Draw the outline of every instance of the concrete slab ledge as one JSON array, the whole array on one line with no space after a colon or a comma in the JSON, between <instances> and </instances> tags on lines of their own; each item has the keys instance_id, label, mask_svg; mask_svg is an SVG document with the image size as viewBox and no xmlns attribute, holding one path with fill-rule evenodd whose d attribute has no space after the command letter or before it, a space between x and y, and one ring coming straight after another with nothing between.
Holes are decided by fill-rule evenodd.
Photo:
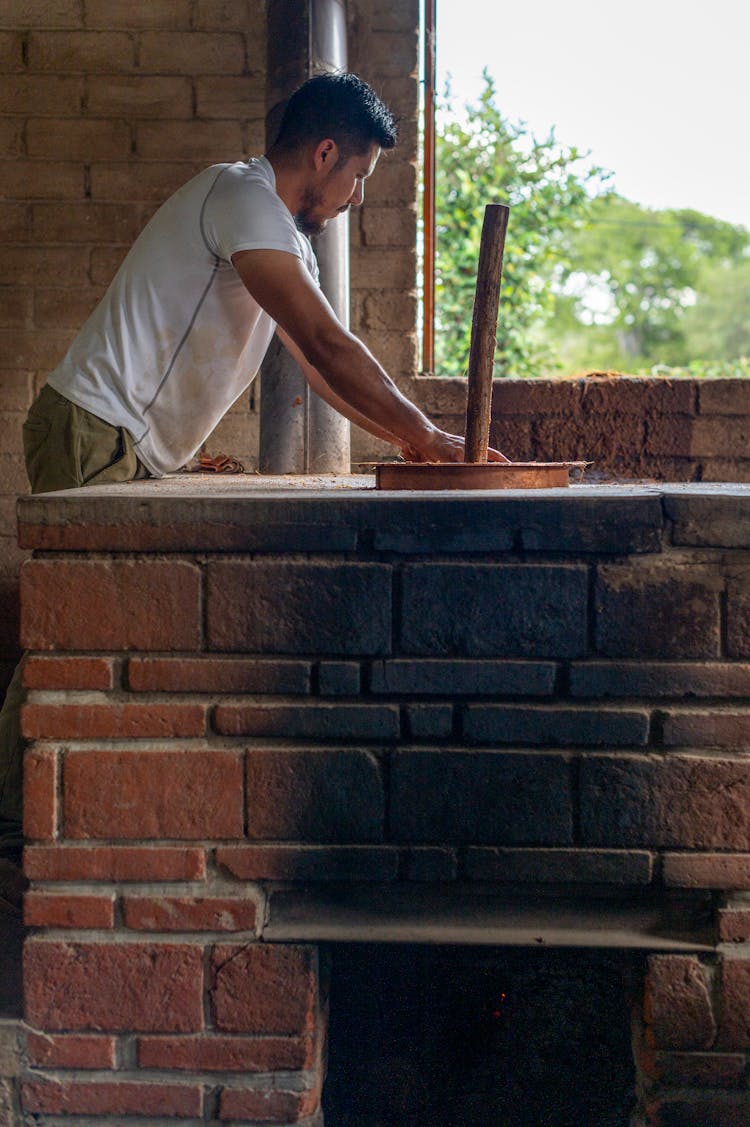
<instances>
[{"instance_id":1,"label":"concrete slab ledge","mask_svg":"<svg viewBox=\"0 0 750 1127\"><path fill-rule=\"evenodd\" d=\"M351 887L344 889L283 890L272 893L263 939L270 942L349 942L494 946L567 947L622 949L653 951L715 951L712 926L706 917L705 906L697 902L664 902L636 900L630 903L570 898L515 898L429 889L363 889Z\"/></svg>"}]
</instances>

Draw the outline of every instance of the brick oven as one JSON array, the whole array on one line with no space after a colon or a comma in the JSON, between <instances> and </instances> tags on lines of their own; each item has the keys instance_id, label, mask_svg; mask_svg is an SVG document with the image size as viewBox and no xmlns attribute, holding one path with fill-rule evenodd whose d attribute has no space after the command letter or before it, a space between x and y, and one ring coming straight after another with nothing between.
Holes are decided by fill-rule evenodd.
<instances>
[{"instance_id":1,"label":"brick oven","mask_svg":"<svg viewBox=\"0 0 750 1127\"><path fill-rule=\"evenodd\" d=\"M78 490L19 501L20 544L34 553L22 571L27 799L25 1013L28 1030L22 1106L39 1125L147 1123L321 1124L331 944L400 944L528 952L569 949L623 956L633 973L634 1124L672 1127L739 1127L750 1122L746 1055L750 1045L750 788L750 486L575 486L562 490L476 494L379 493L368 479L202 479L186 473L167 480Z\"/></svg>"}]
</instances>

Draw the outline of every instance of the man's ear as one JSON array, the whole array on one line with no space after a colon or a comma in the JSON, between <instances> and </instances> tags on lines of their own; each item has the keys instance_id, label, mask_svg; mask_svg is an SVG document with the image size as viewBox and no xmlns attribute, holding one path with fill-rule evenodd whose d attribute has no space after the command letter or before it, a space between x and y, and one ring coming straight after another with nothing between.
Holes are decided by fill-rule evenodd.
<instances>
[{"instance_id":1,"label":"man's ear","mask_svg":"<svg viewBox=\"0 0 750 1127\"><path fill-rule=\"evenodd\" d=\"M316 171L328 171L336 165L338 158L338 147L335 141L330 137L319 142L314 151L313 156L313 161Z\"/></svg>"}]
</instances>

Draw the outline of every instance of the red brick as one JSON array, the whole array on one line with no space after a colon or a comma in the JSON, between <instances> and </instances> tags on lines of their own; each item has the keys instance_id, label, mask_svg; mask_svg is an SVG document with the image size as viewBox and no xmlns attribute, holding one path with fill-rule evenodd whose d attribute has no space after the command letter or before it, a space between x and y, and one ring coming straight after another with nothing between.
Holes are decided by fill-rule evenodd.
<instances>
[{"instance_id":1,"label":"red brick","mask_svg":"<svg viewBox=\"0 0 750 1127\"><path fill-rule=\"evenodd\" d=\"M313 1033L318 1002L317 953L314 948L290 945L270 946L263 944L251 944L243 946L218 946L214 948L212 963L213 982L211 992L216 1028L225 1032L302 1035Z\"/></svg>"},{"instance_id":2,"label":"red brick","mask_svg":"<svg viewBox=\"0 0 750 1127\"><path fill-rule=\"evenodd\" d=\"M744 483L750 482L750 462L738 457L733 458L709 458L701 459L702 473L701 480L705 482L721 482Z\"/></svg>"},{"instance_id":3,"label":"red brick","mask_svg":"<svg viewBox=\"0 0 750 1127\"><path fill-rule=\"evenodd\" d=\"M265 557L259 560L213 558L207 568L207 612L209 649L221 652L308 654L380 654L389 652L391 624L391 570L387 566L375 564L288 561Z\"/></svg>"},{"instance_id":4,"label":"red brick","mask_svg":"<svg viewBox=\"0 0 750 1127\"><path fill-rule=\"evenodd\" d=\"M5 369L2 375L2 399L5 409L10 410L26 411L32 400L32 374L26 370L15 371ZM9 523L6 525L9 529L15 525L16 496L12 496L12 512L13 526Z\"/></svg>"},{"instance_id":5,"label":"red brick","mask_svg":"<svg viewBox=\"0 0 750 1127\"><path fill-rule=\"evenodd\" d=\"M647 420L645 451L650 455L680 457L689 457L691 453L694 421L691 416L676 414L666 414L659 416L649 416Z\"/></svg>"},{"instance_id":6,"label":"red brick","mask_svg":"<svg viewBox=\"0 0 750 1127\"><path fill-rule=\"evenodd\" d=\"M718 909L718 929L720 942L739 943L745 943L750 941L750 904L732 903Z\"/></svg>"},{"instance_id":7,"label":"red brick","mask_svg":"<svg viewBox=\"0 0 750 1127\"><path fill-rule=\"evenodd\" d=\"M133 69L135 60L135 45L133 37L123 32L53 31L31 33L28 43L28 64L31 71L46 71L62 74L73 72L121 73Z\"/></svg>"},{"instance_id":8,"label":"red brick","mask_svg":"<svg viewBox=\"0 0 750 1127\"><path fill-rule=\"evenodd\" d=\"M655 1127L670 1127L746 1127L750 1120L750 1095L732 1092L728 1093L714 1092L707 1098L692 1093L668 1094L643 1099L645 1119L639 1121Z\"/></svg>"},{"instance_id":9,"label":"red brick","mask_svg":"<svg viewBox=\"0 0 750 1127\"><path fill-rule=\"evenodd\" d=\"M66 836L73 838L176 838L181 839L234 838L243 836L243 812L242 761L239 753L222 750L67 752L64 766L64 820Z\"/></svg>"},{"instance_id":10,"label":"red brick","mask_svg":"<svg viewBox=\"0 0 750 1127\"><path fill-rule=\"evenodd\" d=\"M668 886L675 887L732 890L750 889L750 853L665 853L663 860L663 881Z\"/></svg>"},{"instance_id":11,"label":"red brick","mask_svg":"<svg viewBox=\"0 0 750 1127\"><path fill-rule=\"evenodd\" d=\"M642 848L646 845L667 847L671 849L727 850L746 851L750 829L750 762L745 756L672 752L663 756L652 755L607 754L586 756L581 762L580 804L582 831L585 841L592 845Z\"/></svg>"},{"instance_id":12,"label":"red brick","mask_svg":"<svg viewBox=\"0 0 750 1127\"><path fill-rule=\"evenodd\" d=\"M88 28L130 28L138 31L145 28L177 29L190 27L190 0L150 0L147 5L141 4L133 5L123 4L122 0L86 0L86 24Z\"/></svg>"},{"instance_id":13,"label":"red brick","mask_svg":"<svg viewBox=\"0 0 750 1127\"><path fill-rule=\"evenodd\" d=\"M127 163L95 163L91 169L91 198L115 201L123 199L152 200L161 202L185 183L204 166L204 161L197 161L193 164L184 162L134 161Z\"/></svg>"},{"instance_id":14,"label":"red brick","mask_svg":"<svg viewBox=\"0 0 750 1127\"><path fill-rule=\"evenodd\" d=\"M22 563L28 559L28 554L25 550L18 548L15 535L0 535L0 576L6 580L15 578ZM0 433L2 428L0 422Z\"/></svg>"},{"instance_id":15,"label":"red brick","mask_svg":"<svg viewBox=\"0 0 750 1127\"><path fill-rule=\"evenodd\" d=\"M49 284L50 278L54 277L58 285L73 288L88 284L89 252L86 248L69 246L61 247L7 247L0 258L0 281L12 284ZM19 366L37 368L36 364Z\"/></svg>"},{"instance_id":16,"label":"red brick","mask_svg":"<svg viewBox=\"0 0 750 1127\"><path fill-rule=\"evenodd\" d=\"M710 708L712 709L670 711L665 715L663 731L664 744L668 747L719 748L726 749L745 750L750 742L750 710Z\"/></svg>"},{"instance_id":17,"label":"red brick","mask_svg":"<svg viewBox=\"0 0 750 1127\"><path fill-rule=\"evenodd\" d=\"M492 415L513 416L517 415L547 418L551 416L574 417L580 416L583 381L579 379L551 380L505 378L493 381L492 396ZM450 395L450 380L435 378L429 382L437 390Z\"/></svg>"},{"instance_id":18,"label":"red brick","mask_svg":"<svg viewBox=\"0 0 750 1127\"><path fill-rule=\"evenodd\" d=\"M112 928L114 924L114 895L85 896L70 893L58 894L36 891L26 892L24 900L24 922L27 927L70 928Z\"/></svg>"},{"instance_id":19,"label":"red brick","mask_svg":"<svg viewBox=\"0 0 750 1127\"><path fill-rule=\"evenodd\" d=\"M24 754L24 806L23 817L24 833L27 839L51 840L55 838L57 833L58 807L57 789L58 781L57 753L54 749L43 747L30 747Z\"/></svg>"},{"instance_id":20,"label":"red brick","mask_svg":"<svg viewBox=\"0 0 750 1127\"><path fill-rule=\"evenodd\" d=\"M212 76L208 78L198 78L196 82L196 116L200 119L227 119L234 120L248 118L263 120L265 116L265 101L261 88L245 76L235 77Z\"/></svg>"},{"instance_id":21,"label":"red brick","mask_svg":"<svg viewBox=\"0 0 750 1127\"><path fill-rule=\"evenodd\" d=\"M692 440L690 453L695 457L726 456L727 451L746 451L750 442L750 420L747 416L725 417L700 416L693 422Z\"/></svg>"},{"instance_id":22,"label":"red brick","mask_svg":"<svg viewBox=\"0 0 750 1127\"><path fill-rule=\"evenodd\" d=\"M87 101L88 113L95 117L148 117L176 119L190 118L193 112L191 83L188 78L137 75L133 76L118 75L104 78L91 77L87 83Z\"/></svg>"},{"instance_id":23,"label":"red brick","mask_svg":"<svg viewBox=\"0 0 750 1127\"><path fill-rule=\"evenodd\" d=\"M30 227L29 229L30 214L29 205L25 202L18 201L14 202L0 202L0 243L24 243L29 241Z\"/></svg>"},{"instance_id":24,"label":"red brick","mask_svg":"<svg viewBox=\"0 0 750 1127\"><path fill-rule=\"evenodd\" d=\"M399 330L412 331L416 320L416 298L415 294L372 291L361 295L362 301L361 323L363 328L370 330L383 330L394 331ZM462 381L450 380L452 384L460 384L460 390L464 392L460 397L460 402L453 413L461 414L465 408L466 386ZM432 408L430 414L435 413Z\"/></svg>"},{"instance_id":25,"label":"red brick","mask_svg":"<svg viewBox=\"0 0 750 1127\"><path fill-rule=\"evenodd\" d=\"M220 734L343 740L374 739L391 742L399 737L399 714L397 706L388 704L333 704L316 702L302 705L276 704L218 704L214 712L214 728Z\"/></svg>"},{"instance_id":26,"label":"red brick","mask_svg":"<svg viewBox=\"0 0 750 1127\"><path fill-rule=\"evenodd\" d=\"M8 119L0 119L0 157L4 158L21 157L25 152L24 129L23 119L6 118Z\"/></svg>"},{"instance_id":27,"label":"red brick","mask_svg":"<svg viewBox=\"0 0 750 1127\"><path fill-rule=\"evenodd\" d=\"M678 569L668 561L640 566L602 565L597 570L596 609L596 645L603 656L636 658L671 657L680 659L718 657L720 650L720 601L722 582L716 571L695 564L681 564ZM643 630L643 622L649 622L649 630Z\"/></svg>"},{"instance_id":28,"label":"red brick","mask_svg":"<svg viewBox=\"0 0 750 1127\"><path fill-rule=\"evenodd\" d=\"M23 43L23 36L15 30L11 32L0 32L0 66L4 75L18 71L24 70Z\"/></svg>"},{"instance_id":29,"label":"red brick","mask_svg":"<svg viewBox=\"0 0 750 1127\"><path fill-rule=\"evenodd\" d=\"M43 1067L60 1068L103 1069L110 1070L115 1068L115 1038L108 1036L84 1035L53 1035L29 1031L26 1038L26 1051L30 1064Z\"/></svg>"},{"instance_id":30,"label":"red brick","mask_svg":"<svg viewBox=\"0 0 750 1127\"><path fill-rule=\"evenodd\" d=\"M323 881L338 880L369 880L388 881L396 879L398 868L398 850L392 846L319 846L271 845L267 846L224 846L216 849L216 862L241 880L275 880L280 881L303 880Z\"/></svg>"},{"instance_id":31,"label":"red brick","mask_svg":"<svg viewBox=\"0 0 750 1127\"><path fill-rule=\"evenodd\" d=\"M219 1071L264 1072L307 1069L313 1065L313 1041L299 1038L223 1036L221 1035L187 1037L142 1037L137 1040L138 1063L141 1068L162 1068L191 1071Z\"/></svg>"},{"instance_id":32,"label":"red brick","mask_svg":"<svg viewBox=\"0 0 750 1127\"><path fill-rule=\"evenodd\" d=\"M203 1029L203 955L200 947L177 944L119 944L54 942L32 938L27 941L24 952L25 1013L28 1023L40 1029L77 1031L192 1032Z\"/></svg>"},{"instance_id":33,"label":"red brick","mask_svg":"<svg viewBox=\"0 0 750 1127\"><path fill-rule=\"evenodd\" d=\"M396 249L379 249L374 255L371 249L355 247L352 250L352 283L354 289L380 289L413 290L416 276L416 259L414 251L406 248ZM379 186L368 188L371 202L376 194Z\"/></svg>"},{"instance_id":34,"label":"red brick","mask_svg":"<svg viewBox=\"0 0 750 1127\"><path fill-rule=\"evenodd\" d=\"M22 1087L22 1105L25 1111L47 1114L108 1115L143 1115L187 1118L201 1116L203 1108L202 1088L197 1085L157 1084L152 1082L141 1084L125 1081L104 1082L81 1081L61 1081L40 1079L25 1082Z\"/></svg>"},{"instance_id":35,"label":"red brick","mask_svg":"<svg viewBox=\"0 0 750 1127\"><path fill-rule=\"evenodd\" d=\"M416 238L416 214L409 209L401 207L386 208L366 207L361 216L361 222L364 245L371 246L405 246L412 245ZM392 331L393 326L385 326Z\"/></svg>"},{"instance_id":36,"label":"red brick","mask_svg":"<svg viewBox=\"0 0 750 1127\"><path fill-rule=\"evenodd\" d=\"M255 929L257 917L257 904L249 898L229 897L154 897L128 896L123 899L124 925L133 929L151 931L245 931Z\"/></svg>"},{"instance_id":37,"label":"red brick","mask_svg":"<svg viewBox=\"0 0 750 1127\"><path fill-rule=\"evenodd\" d=\"M199 648L201 632L200 573L197 567L185 561L142 560L32 560L23 567L21 581L22 619L22 643L26 648L43 650L62 649L93 650L102 649L189 650Z\"/></svg>"},{"instance_id":38,"label":"red brick","mask_svg":"<svg viewBox=\"0 0 750 1127\"><path fill-rule=\"evenodd\" d=\"M206 706L198 704L131 704L114 702L110 704L78 704L70 703L52 704L31 702L23 706L21 716L22 732L28 738L100 739L104 738L139 739L149 737L187 737L204 735L206 728Z\"/></svg>"},{"instance_id":39,"label":"red brick","mask_svg":"<svg viewBox=\"0 0 750 1127\"><path fill-rule=\"evenodd\" d=\"M186 847L101 846L93 847L69 846L62 848L43 846L28 846L24 854L24 869L31 880L70 881L85 880L120 881L124 882L202 880L206 876L205 855L202 849Z\"/></svg>"},{"instance_id":40,"label":"red brick","mask_svg":"<svg viewBox=\"0 0 750 1127\"><path fill-rule=\"evenodd\" d=\"M213 74L222 75L241 74L244 68L245 54L243 37L236 33L194 31L182 33L175 33L147 31L140 36L139 65L143 73L153 72L163 74L197 75Z\"/></svg>"},{"instance_id":41,"label":"red brick","mask_svg":"<svg viewBox=\"0 0 750 1127\"><path fill-rule=\"evenodd\" d=\"M370 0L368 7L369 20L372 31L413 31L415 24L414 7L410 5L395 5L392 0ZM393 103L389 95L389 106Z\"/></svg>"},{"instance_id":42,"label":"red brick","mask_svg":"<svg viewBox=\"0 0 750 1127\"><path fill-rule=\"evenodd\" d=\"M692 1050L711 1048L716 1035L716 1029L706 969L695 956L683 955L656 955L649 958L646 985L645 1016L657 1048Z\"/></svg>"},{"instance_id":43,"label":"red brick","mask_svg":"<svg viewBox=\"0 0 750 1127\"><path fill-rule=\"evenodd\" d=\"M186 160L202 159L206 164L212 161L241 159L243 151L241 125L236 121L157 121L141 121L136 126L136 153L141 157L173 160L182 158Z\"/></svg>"},{"instance_id":44,"label":"red brick","mask_svg":"<svg viewBox=\"0 0 750 1127\"><path fill-rule=\"evenodd\" d=\"M64 203L33 203L33 218L32 231L34 240L44 242L85 243L114 243L131 242L137 237L143 225L140 205L128 203L97 203L89 201ZM91 140L83 143L96 147L98 142ZM75 155L74 151L68 154Z\"/></svg>"},{"instance_id":45,"label":"red brick","mask_svg":"<svg viewBox=\"0 0 750 1127\"><path fill-rule=\"evenodd\" d=\"M129 248L126 244L118 247L111 247L101 246L94 247L91 253L91 281L95 284L108 285L111 281L126 255Z\"/></svg>"},{"instance_id":46,"label":"red brick","mask_svg":"<svg viewBox=\"0 0 750 1127\"><path fill-rule=\"evenodd\" d=\"M656 1067L658 1078L661 1082L680 1086L709 1087L732 1087L738 1084L745 1070L745 1055L738 1053L697 1053L657 1052L656 1057Z\"/></svg>"},{"instance_id":47,"label":"red brick","mask_svg":"<svg viewBox=\"0 0 750 1127\"><path fill-rule=\"evenodd\" d=\"M78 291L55 289L37 289L34 294L34 323L39 328L46 326L58 327L69 326L77 329L83 324L103 294L103 287L91 287Z\"/></svg>"},{"instance_id":48,"label":"red brick","mask_svg":"<svg viewBox=\"0 0 750 1127\"><path fill-rule=\"evenodd\" d=\"M750 389L745 380L729 379L703 379L697 381L700 413L704 415L735 415L744 416L750 414Z\"/></svg>"},{"instance_id":49,"label":"red brick","mask_svg":"<svg viewBox=\"0 0 750 1127\"><path fill-rule=\"evenodd\" d=\"M295 1123L311 1115L319 1108L319 1097L317 1092L252 1091L244 1089L235 1089L223 1088L219 1100L219 1118L224 1121L238 1119L261 1120L265 1123Z\"/></svg>"},{"instance_id":50,"label":"red brick","mask_svg":"<svg viewBox=\"0 0 750 1127\"><path fill-rule=\"evenodd\" d=\"M3 188L9 199L82 199L85 191L85 168L70 161L17 160L9 164L3 172Z\"/></svg>"},{"instance_id":51,"label":"red brick","mask_svg":"<svg viewBox=\"0 0 750 1127\"><path fill-rule=\"evenodd\" d=\"M28 489L28 481L26 476L25 469L19 459L14 456L0 453L0 478L8 491L15 493L26 493ZM17 586L14 582L11 586L6 583L5 591L0 586L0 622L4 618L7 624L6 629L6 638L12 634L14 646L17 637L16 625L18 608ZM8 608L10 613L3 610L3 601Z\"/></svg>"},{"instance_id":52,"label":"red brick","mask_svg":"<svg viewBox=\"0 0 750 1127\"><path fill-rule=\"evenodd\" d=\"M723 1049L747 1051L750 1047L750 960L742 956L736 957L732 951L732 957L725 956L722 962L721 975L721 1016L718 1046Z\"/></svg>"},{"instance_id":53,"label":"red brick","mask_svg":"<svg viewBox=\"0 0 750 1127\"><path fill-rule=\"evenodd\" d=\"M4 0L0 16L0 26L31 28L37 27L50 28L81 27L81 6L79 0Z\"/></svg>"},{"instance_id":54,"label":"red brick","mask_svg":"<svg viewBox=\"0 0 750 1127\"><path fill-rule=\"evenodd\" d=\"M83 95L83 79L77 76L55 75L5 75L0 94L0 112L18 115L78 116L80 114ZM28 183L33 195L37 195L38 187L35 180Z\"/></svg>"},{"instance_id":55,"label":"red brick","mask_svg":"<svg viewBox=\"0 0 750 1127\"><path fill-rule=\"evenodd\" d=\"M23 452L22 435L23 413L0 413L0 448L5 452L21 459ZM18 570L13 565L13 556L19 551L15 536L2 534L0 538L2 545L0 552L0 572L6 571L12 574ZM7 530L12 533L12 526Z\"/></svg>"},{"instance_id":56,"label":"red brick","mask_svg":"<svg viewBox=\"0 0 750 1127\"><path fill-rule=\"evenodd\" d=\"M254 840L286 840L325 843L377 842L382 840L385 815L383 785L377 758L363 750L317 750L305 751L254 748L247 753L247 836Z\"/></svg>"},{"instance_id":57,"label":"red brick","mask_svg":"<svg viewBox=\"0 0 750 1127\"><path fill-rule=\"evenodd\" d=\"M31 322L32 299L33 293L29 288L16 288L4 285L0 290L0 324L7 325L25 325ZM2 429L7 432L3 436L2 446L4 449L6 437L13 437L16 448L12 452L16 452L21 439L21 431L19 421L11 417L9 422L16 434L12 433L7 426Z\"/></svg>"},{"instance_id":58,"label":"red brick","mask_svg":"<svg viewBox=\"0 0 750 1127\"><path fill-rule=\"evenodd\" d=\"M139 657L129 659L127 670L128 687L135 691L235 693L310 693L310 662L214 657L204 658L175 658Z\"/></svg>"},{"instance_id":59,"label":"red brick","mask_svg":"<svg viewBox=\"0 0 750 1127\"><path fill-rule=\"evenodd\" d=\"M654 856L646 851L583 849L531 849L483 847L468 847L466 859L466 870L470 879L509 882L556 883L595 883L611 885L634 885L651 883Z\"/></svg>"},{"instance_id":60,"label":"red brick","mask_svg":"<svg viewBox=\"0 0 750 1127\"><path fill-rule=\"evenodd\" d=\"M113 687L113 662L112 658L94 657L42 657L30 655L25 658L23 666L23 685L28 689L45 689L49 690L78 689L106 690Z\"/></svg>"},{"instance_id":61,"label":"red brick","mask_svg":"<svg viewBox=\"0 0 750 1127\"><path fill-rule=\"evenodd\" d=\"M47 370L58 363L70 344L72 332L52 331L41 335L37 330L24 328L2 330L0 334L0 368L4 365L13 368L26 368Z\"/></svg>"},{"instance_id":62,"label":"red brick","mask_svg":"<svg viewBox=\"0 0 750 1127\"><path fill-rule=\"evenodd\" d=\"M265 11L251 0L240 4L235 0L197 0L195 7L194 26L199 29L225 29L242 28L250 35L263 38L265 32Z\"/></svg>"}]
</instances>

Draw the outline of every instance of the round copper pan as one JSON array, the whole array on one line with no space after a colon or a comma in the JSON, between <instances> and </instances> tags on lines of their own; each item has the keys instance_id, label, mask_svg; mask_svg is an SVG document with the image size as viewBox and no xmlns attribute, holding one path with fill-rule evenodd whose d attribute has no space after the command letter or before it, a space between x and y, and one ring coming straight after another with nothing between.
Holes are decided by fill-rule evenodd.
<instances>
[{"instance_id":1,"label":"round copper pan","mask_svg":"<svg viewBox=\"0 0 750 1127\"><path fill-rule=\"evenodd\" d=\"M588 463L574 462L542 463L538 462L518 463L422 463L394 462L375 465L376 488L383 490L457 490L536 489L569 486L569 472L571 468L583 470Z\"/></svg>"}]
</instances>

